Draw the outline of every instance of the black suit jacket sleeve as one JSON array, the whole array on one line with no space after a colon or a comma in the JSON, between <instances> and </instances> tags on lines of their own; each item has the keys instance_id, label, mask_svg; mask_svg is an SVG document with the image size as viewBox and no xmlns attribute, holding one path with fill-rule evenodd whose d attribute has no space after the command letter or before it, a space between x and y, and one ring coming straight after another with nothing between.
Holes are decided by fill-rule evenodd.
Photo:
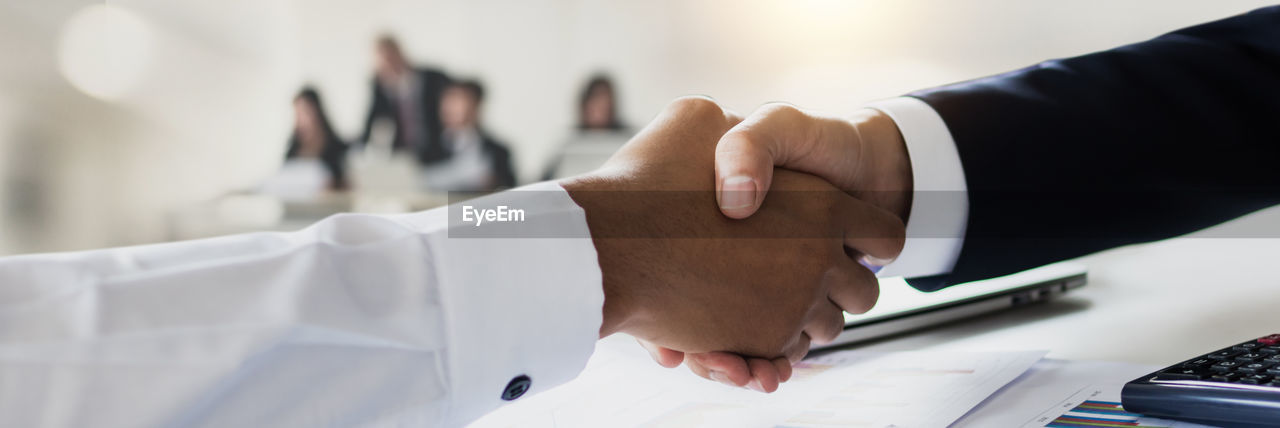
<instances>
[{"instance_id":1,"label":"black suit jacket sleeve","mask_svg":"<svg viewBox=\"0 0 1280 428\"><path fill-rule=\"evenodd\" d=\"M511 153L505 144L500 142L486 134L482 134L482 138L484 149L488 155L490 162L490 169L494 177L494 186L500 189L511 188L516 187L516 179L512 161Z\"/></svg>"},{"instance_id":2,"label":"black suit jacket sleeve","mask_svg":"<svg viewBox=\"0 0 1280 428\"><path fill-rule=\"evenodd\" d=\"M429 164L446 160L451 156L448 150L444 147L442 139L443 126L441 121L439 107L444 90L448 87L451 81L449 77L442 72L432 69L422 69L416 71L419 75L423 127L427 134L424 139L424 146L419 148L418 153L419 161L425 164Z\"/></svg>"},{"instance_id":3,"label":"black suit jacket sleeve","mask_svg":"<svg viewBox=\"0 0 1280 428\"><path fill-rule=\"evenodd\" d=\"M379 118L385 116L394 117L394 113L390 102L384 93L380 89L375 77L371 83L372 90L370 107L368 111L362 133L359 142L368 145L374 123Z\"/></svg>"},{"instance_id":4,"label":"black suit jacket sleeve","mask_svg":"<svg viewBox=\"0 0 1280 428\"><path fill-rule=\"evenodd\" d=\"M935 289L951 284L1002 275L1123 245L1162 239L1187 233L1280 203L1280 7L1273 7L1175 32L1144 42L1073 58L1049 61L1010 73L913 93L941 115L956 143L969 189L970 212L963 247L951 275L911 281L916 288Z\"/></svg>"}]
</instances>

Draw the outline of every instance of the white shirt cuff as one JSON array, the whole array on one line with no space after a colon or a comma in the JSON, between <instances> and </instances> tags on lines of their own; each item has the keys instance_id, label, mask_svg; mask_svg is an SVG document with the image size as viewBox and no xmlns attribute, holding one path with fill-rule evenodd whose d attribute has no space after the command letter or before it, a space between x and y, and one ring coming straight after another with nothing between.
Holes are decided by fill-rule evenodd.
<instances>
[{"instance_id":1,"label":"white shirt cuff","mask_svg":"<svg viewBox=\"0 0 1280 428\"><path fill-rule=\"evenodd\" d=\"M527 376L531 384L525 396L554 387L576 377L592 354L602 321L603 291L596 251L589 234L584 211L555 182L545 182L451 205L448 210L434 210L418 215L446 216L450 228L427 235L440 285L439 294L444 315L448 347L447 379L453 407L444 426L463 425L503 404L503 394L516 377ZM496 221L475 226L473 214L463 221L461 206L492 210L499 206L523 210L523 221L502 223ZM424 225L444 225L440 218L405 219ZM490 225L504 227L498 234L485 235L484 228Z\"/></svg>"},{"instance_id":2,"label":"white shirt cuff","mask_svg":"<svg viewBox=\"0 0 1280 428\"><path fill-rule=\"evenodd\" d=\"M904 138L912 167L914 185L911 210L906 227L907 240L903 251L897 260L878 272L878 276L922 277L949 273L954 267L963 245L969 206L965 176L955 143L943 119L927 104L921 100L909 97L900 97L871 103L868 107L882 111L894 121Z\"/></svg>"}]
</instances>

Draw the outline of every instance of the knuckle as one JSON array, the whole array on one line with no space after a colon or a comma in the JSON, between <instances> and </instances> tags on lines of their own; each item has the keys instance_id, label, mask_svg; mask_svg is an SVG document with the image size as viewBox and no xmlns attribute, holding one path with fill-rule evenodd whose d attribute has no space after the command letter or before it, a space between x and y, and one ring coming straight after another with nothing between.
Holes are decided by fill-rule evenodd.
<instances>
[{"instance_id":1,"label":"knuckle","mask_svg":"<svg viewBox=\"0 0 1280 428\"><path fill-rule=\"evenodd\" d=\"M834 317L829 319L823 320L819 329L811 335L811 339L816 342L823 343L828 343L834 340L838 336L840 329L838 323Z\"/></svg>"},{"instance_id":2,"label":"knuckle","mask_svg":"<svg viewBox=\"0 0 1280 428\"><path fill-rule=\"evenodd\" d=\"M724 111L716 101L704 96L684 96L676 99L669 104L668 109L674 112L686 115L703 116L716 115L724 117Z\"/></svg>"},{"instance_id":3,"label":"knuckle","mask_svg":"<svg viewBox=\"0 0 1280 428\"><path fill-rule=\"evenodd\" d=\"M864 281L855 285L861 289L861 298L850 305L853 307L843 308L846 312L854 314L860 314L871 310L877 303L879 295L879 288L878 283L873 276L869 282Z\"/></svg>"},{"instance_id":4,"label":"knuckle","mask_svg":"<svg viewBox=\"0 0 1280 428\"><path fill-rule=\"evenodd\" d=\"M785 352L787 359L793 363L798 362L807 355L812 340L806 335L801 335L798 339L796 345Z\"/></svg>"},{"instance_id":5,"label":"knuckle","mask_svg":"<svg viewBox=\"0 0 1280 428\"><path fill-rule=\"evenodd\" d=\"M758 110L765 116L772 117L776 117L780 119L790 119L803 116L803 112L797 107L791 104L782 102L772 102L764 105Z\"/></svg>"},{"instance_id":6,"label":"knuckle","mask_svg":"<svg viewBox=\"0 0 1280 428\"><path fill-rule=\"evenodd\" d=\"M874 239L877 243L876 245L890 257L896 257L901 254L905 246L907 237L905 224L900 218L894 215L886 215L884 222L878 222L874 225L870 225L860 228L859 233L868 238Z\"/></svg>"},{"instance_id":7,"label":"knuckle","mask_svg":"<svg viewBox=\"0 0 1280 428\"><path fill-rule=\"evenodd\" d=\"M767 149L763 148L749 129L742 129L734 128L727 132L722 138L722 143L717 145L716 150L718 156L731 156L740 157L761 154L767 155Z\"/></svg>"},{"instance_id":8,"label":"knuckle","mask_svg":"<svg viewBox=\"0 0 1280 428\"><path fill-rule=\"evenodd\" d=\"M838 337L841 331L840 329L835 326L833 326L821 335L824 336L819 339L815 338L811 338L811 341L821 345L829 344L835 341Z\"/></svg>"},{"instance_id":9,"label":"knuckle","mask_svg":"<svg viewBox=\"0 0 1280 428\"><path fill-rule=\"evenodd\" d=\"M892 252L896 255L900 255L904 249L906 240L907 239L905 226L901 220L896 217L894 219L895 223L889 232L889 236Z\"/></svg>"},{"instance_id":10,"label":"knuckle","mask_svg":"<svg viewBox=\"0 0 1280 428\"><path fill-rule=\"evenodd\" d=\"M829 338L828 337L828 342L833 341L843 332L844 322L843 312L840 312L831 318L831 334Z\"/></svg>"}]
</instances>

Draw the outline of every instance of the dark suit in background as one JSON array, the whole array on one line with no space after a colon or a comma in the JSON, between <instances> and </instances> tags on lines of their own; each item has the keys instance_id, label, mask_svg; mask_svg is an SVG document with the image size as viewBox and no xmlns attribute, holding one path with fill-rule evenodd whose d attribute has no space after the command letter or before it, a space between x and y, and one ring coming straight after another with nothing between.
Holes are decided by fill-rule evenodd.
<instances>
[{"instance_id":1,"label":"dark suit in background","mask_svg":"<svg viewBox=\"0 0 1280 428\"><path fill-rule=\"evenodd\" d=\"M1009 73L909 94L926 102L941 115L955 141L969 188L970 211L964 243L956 265L949 275L911 280L914 287L932 290L956 283L998 276L1123 245L1163 239L1194 231L1280 203L1280 7L1269 7L1246 14L1173 32L1149 41L1069 59L1053 60Z\"/></svg>"},{"instance_id":2,"label":"dark suit in background","mask_svg":"<svg viewBox=\"0 0 1280 428\"><path fill-rule=\"evenodd\" d=\"M415 99L419 100L416 107L409 116L418 122L421 133L410 141L405 137L406 131L402 118L402 106L399 100L391 96L393 91L383 87L381 82L375 77L372 82L371 104L362 134L361 141L367 144L375 122L382 117L395 123L395 130L392 146L397 151L412 150L419 161L425 164L437 162L446 159L447 155L441 143L440 136L442 129L439 113L439 103L442 92L450 83L449 77L440 71L432 69L416 69L412 71L417 80Z\"/></svg>"},{"instance_id":3,"label":"dark suit in background","mask_svg":"<svg viewBox=\"0 0 1280 428\"><path fill-rule=\"evenodd\" d=\"M491 165L491 169L495 181L494 185L501 189L515 187L516 183L516 179L512 163L510 151L505 144L497 140L485 131L479 131L482 144L482 148L488 157Z\"/></svg>"}]
</instances>

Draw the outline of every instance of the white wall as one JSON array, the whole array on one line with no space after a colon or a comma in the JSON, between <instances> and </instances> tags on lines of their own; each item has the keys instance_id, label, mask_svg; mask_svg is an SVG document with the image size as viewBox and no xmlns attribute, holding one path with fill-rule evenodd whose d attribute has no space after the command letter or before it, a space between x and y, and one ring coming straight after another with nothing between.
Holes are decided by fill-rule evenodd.
<instances>
[{"instance_id":1,"label":"white wall","mask_svg":"<svg viewBox=\"0 0 1280 428\"><path fill-rule=\"evenodd\" d=\"M0 97L21 108L0 123L0 177L5 177L0 196L0 220L4 220L0 251L15 252L59 250L157 241L167 236L167 216L173 208L250 185L276 166L288 126L289 102L296 73L294 33L287 4L241 0L196 3L159 0L120 0L109 3L140 15L155 34L152 58L139 86L118 100L104 101L76 91L58 71L57 47L64 23L81 8L102 2L65 0L41 2L11 2L0 5L0 38L7 46L0 55Z\"/></svg>"},{"instance_id":2,"label":"white wall","mask_svg":"<svg viewBox=\"0 0 1280 428\"><path fill-rule=\"evenodd\" d=\"M490 94L485 116L490 128L513 145L521 178L531 180L572 125L575 99L586 76L597 70L611 71L620 85L624 114L632 125L642 125L671 98L690 93L710 95L745 113L764 101L782 100L835 112L848 112L866 100L1020 67L1048 58L1073 55L1146 39L1176 28L1239 13L1267 4L1263 1L1221 0L1212 2L1159 0L1050 2L991 0L955 2L912 0L364 0L230 0L215 2L176 2L169 0L118 0L110 3L136 12L157 29L160 57L137 92L118 102L103 102L76 92L57 73L53 50L61 24L77 9L96 2L81 0L0 3L0 93L8 108L0 110L0 178L14 175L15 165L26 165L21 175L37 182L38 207L15 196L9 178L0 191L0 221L9 221L0 237L0 252L80 248L152 241L164 238L164 216L172 208L253 184L278 164L290 122L289 98L303 81L320 86L339 132L355 137L367 106L372 38L385 31L398 34L411 59L485 81ZM35 239L14 231L35 231Z\"/></svg>"}]
</instances>

